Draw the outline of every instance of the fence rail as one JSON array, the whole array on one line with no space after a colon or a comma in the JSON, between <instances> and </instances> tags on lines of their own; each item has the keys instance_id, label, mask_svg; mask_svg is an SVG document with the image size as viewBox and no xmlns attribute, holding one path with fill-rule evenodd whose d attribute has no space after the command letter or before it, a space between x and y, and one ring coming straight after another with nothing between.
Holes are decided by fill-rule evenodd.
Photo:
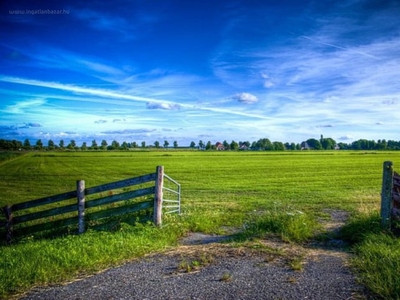
<instances>
[{"instance_id":1,"label":"fence rail","mask_svg":"<svg viewBox=\"0 0 400 300\"><path fill-rule=\"evenodd\" d=\"M163 209L166 213L180 212L181 189L180 184L164 173L164 166L158 166L155 173L149 174L92 187L86 189L84 180L77 181L77 189L73 191L3 207L2 209L5 220L0 222L0 227L5 229L5 239L9 244L15 236L21 236L41 231L68 226L77 226L79 234L83 233L87 225L86 219L92 221L147 210L153 209L153 221L157 226L161 226ZM168 185L164 187L164 177ZM163 199L164 194L169 198ZM163 201L167 204L163 207ZM32 213L32 207L36 209Z\"/></svg>"}]
</instances>

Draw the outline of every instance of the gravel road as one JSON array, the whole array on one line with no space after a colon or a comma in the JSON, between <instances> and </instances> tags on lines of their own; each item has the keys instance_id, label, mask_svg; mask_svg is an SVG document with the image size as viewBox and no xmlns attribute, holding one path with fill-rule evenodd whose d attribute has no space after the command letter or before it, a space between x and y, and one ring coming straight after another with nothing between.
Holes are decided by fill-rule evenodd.
<instances>
[{"instance_id":1,"label":"gravel road","mask_svg":"<svg viewBox=\"0 0 400 300\"><path fill-rule=\"evenodd\" d=\"M320 300L349 299L373 299L367 290L358 284L347 263L352 254L344 251L342 241L333 240L326 244L315 244L303 246L289 244L276 240L270 239L238 245L224 242L227 236L212 236L199 233L194 233L182 240L180 246L172 250L152 255L94 275L61 285L34 288L19 299L69 299L73 300L120 299L156 300L161 299L209 300L241 299L245 300L268 299L316 299ZM332 219L324 224L325 228L334 233L344 224L348 213L341 211L327 211L331 214Z\"/></svg>"},{"instance_id":2,"label":"gravel road","mask_svg":"<svg viewBox=\"0 0 400 300\"><path fill-rule=\"evenodd\" d=\"M205 299L348 299L368 299L368 293L364 288L356 283L354 276L346 265L349 254L335 250L310 249L302 248L291 249L291 245L266 244L262 251L252 249L261 247L237 248L224 244L211 243L200 245L184 245L175 250L161 254L153 255L103 272L93 276L62 285L43 288L36 288L19 299L82 299L86 300L95 299ZM302 258L300 267L294 268L289 261ZM189 271L187 265L192 266Z\"/></svg>"}]
</instances>

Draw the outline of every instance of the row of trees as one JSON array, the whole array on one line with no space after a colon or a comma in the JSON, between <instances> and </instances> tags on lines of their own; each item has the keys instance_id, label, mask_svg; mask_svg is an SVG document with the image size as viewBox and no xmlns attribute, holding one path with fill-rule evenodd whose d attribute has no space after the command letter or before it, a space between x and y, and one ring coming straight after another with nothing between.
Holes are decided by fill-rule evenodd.
<instances>
[{"instance_id":1,"label":"row of trees","mask_svg":"<svg viewBox=\"0 0 400 300\"><path fill-rule=\"evenodd\" d=\"M145 141L141 142L140 147L136 142L128 143L124 141L122 144L115 140L109 145L107 141L103 140L99 145L96 140L93 140L89 146L86 142L83 142L81 146L78 146L74 140L72 140L67 144L61 139L57 145L53 140L49 140L45 146L40 138L39 138L33 146L30 142L28 138L23 142L15 140L8 140L0 139L0 149L5 150L41 150L45 149L50 150L65 150L63 149L72 150L128 150L131 148L147 148L151 147L160 148L160 144L157 140L153 145L146 145ZM164 141L163 147L167 149L170 145L168 141ZM177 141L173 141L173 148L178 148L178 144Z\"/></svg>"},{"instance_id":2,"label":"row of trees","mask_svg":"<svg viewBox=\"0 0 400 300\"><path fill-rule=\"evenodd\" d=\"M348 144L344 143L337 143L331 138L324 138L322 135L319 140L311 138L301 144L297 143L284 143L276 141L272 142L267 138L260 139L254 142L244 141L231 141L230 143L225 140L221 143L214 144L209 141L205 143L201 140L196 144L193 140L189 147L193 149L206 150L260 150L273 151L296 150L306 150L310 149L317 150L330 150L334 149L349 150L400 150L400 141L386 140L382 139L377 141L371 140L361 139ZM170 144L167 140L161 146L160 142L156 141L148 146L144 140L139 144L135 142L124 142L121 144L114 139L110 145L105 139L99 144L94 139L89 146L85 141L79 147L73 139L67 144L61 139L57 145L54 141L49 140L45 146L40 138L33 146L27 138L24 142L13 140L8 140L0 139L0 150L80 150L84 151L89 150L128 150L134 148L169 148ZM178 141L173 141L173 148L178 148Z\"/></svg>"}]
</instances>

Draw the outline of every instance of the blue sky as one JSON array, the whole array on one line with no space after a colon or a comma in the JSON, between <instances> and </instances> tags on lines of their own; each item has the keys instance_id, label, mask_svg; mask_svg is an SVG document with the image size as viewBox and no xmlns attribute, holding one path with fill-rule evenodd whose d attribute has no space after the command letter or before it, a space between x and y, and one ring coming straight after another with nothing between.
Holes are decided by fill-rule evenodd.
<instances>
[{"instance_id":1,"label":"blue sky","mask_svg":"<svg viewBox=\"0 0 400 300\"><path fill-rule=\"evenodd\" d=\"M21 140L66 141L86 142L112 140L152 144L156 141L177 141L180 146L189 145L190 141L255 141L262 138L278 141L299 143L309 138L331 137L337 141L349 143L360 138L400 140L400 1L381 0L367 1L283 1L257 0L181 1L159 0L75 1L35 1L3 0L0 6L0 138Z\"/></svg>"}]
</instances>

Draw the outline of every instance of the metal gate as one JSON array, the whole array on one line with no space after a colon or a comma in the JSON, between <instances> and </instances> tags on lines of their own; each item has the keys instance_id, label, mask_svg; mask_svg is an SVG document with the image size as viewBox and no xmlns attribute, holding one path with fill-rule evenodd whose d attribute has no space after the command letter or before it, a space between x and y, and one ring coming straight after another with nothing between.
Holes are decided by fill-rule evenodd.
<instances>
[{"instance_id":1,"label":"metal gate","mask_svg":"<svg viewBox=\"0 0 400 300\"><path fill-rule=\"evenodd\" d=\"M176 181L170 177L168 175L164 174L163 197L163 206L162 206L165 213L176 213L180 214L181 212L180 208L181 192L181 185Z\"/></svg>"}]
</instances>

